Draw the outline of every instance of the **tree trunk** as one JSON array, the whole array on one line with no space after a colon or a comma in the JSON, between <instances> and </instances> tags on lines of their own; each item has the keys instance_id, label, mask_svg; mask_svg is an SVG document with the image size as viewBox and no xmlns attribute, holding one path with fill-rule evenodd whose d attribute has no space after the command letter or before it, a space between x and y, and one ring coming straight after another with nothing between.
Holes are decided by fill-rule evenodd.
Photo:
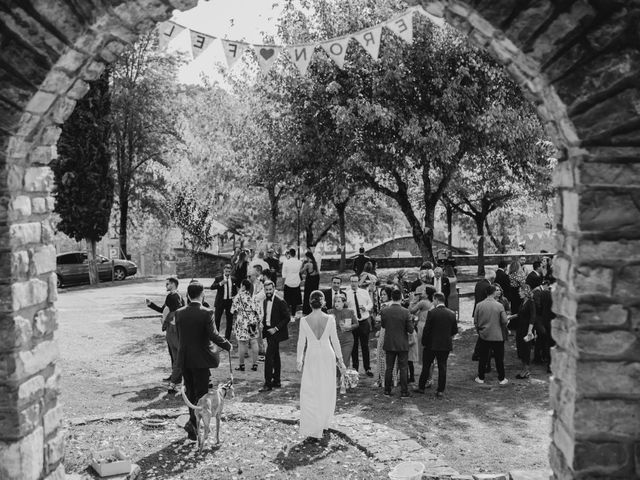
<instances>
[{"instance_id":1,"label":"tree trunk","mask_svg":"<svg viewBox=\"0 0 640 480\"><path fill-rule=\"evenodd\" d=\"M474 218L476 224L478 239L478 267L477 272L478 276L484 276L485 274L484 242L484 222L486 218L482 213L478 217Z\"/></svg>"},{"instance_id":2,"label":"tree trunk","mask_svg":"<svg viewBox=\"0 0 640 480\"><path fill-rule=\"evenodd\" d=\"M95 239L90 240L88 238L86 241L88 245L88 259L89 279L91 285L95 285L99 283L99 276L96 258L97 256L96 251L97 243Z\"/></svg>"},{"instance_id":3,"label":"tree trunk","mask_svg":"<svg viewBox=\"0 0 640 480\"><path fill-rule=\"evenodd\" d=\"M346 268L346 223L345 214L347 202L335 204L338 215L339 234L340 240L341 257L340 258L339 271L344 272Z\"/></svg>"},{"instance_id":4,"label":"tree trunk","mask_svg":"<svg viewBox=\"0 0 640 480\"><path fill-rule=\"evenodd\" d=\"M433 249L433 227L435 215L435 208L428 208L425 212L425 229L423 229L418 219L414 213L408 195L406 194L397 194L395 199L410 225L412 230L412 235L419 249L423 261L429 261L434 262Z\"/></svg>"},{"instance_id":5,"label":"tree trunk","mask_svg":"<svg viewBox=\"0 0 640 480\"><path fill-rule=\"evenodd\" d=\"M446 216L448 236L447 238L448 242L448 247L451 252L452 250L452 224L453 208L449 205L448 201L446 204L445 202L446 212Z\"/></svg>"},{"instance_id":6,"label":"tree trunk","mask_svg":"<svg viewBox=\"0 0 640 480\"><path fill-rule=\"evenodd\" d=\"M127 243L127 233L128 211L128 195L124 194L121 194L119 199L120 205L119 204L120 210L119 233L120 253L125 256L123 257L128 260Z\"/></svg>"},{"instance_id":7,"label":"tree trunk","mask_svg":"<svg viewBox=\"0 0 640 480\"><path fill-rule=\"evenodd\" d=\"M275 188L267 188L268 193L270 205L270 221L268 233L268 241L272 243L276 242L277 230L277 225L279 214L279 204L278 197L275 193Z\"/></svg>"}]
</instances>

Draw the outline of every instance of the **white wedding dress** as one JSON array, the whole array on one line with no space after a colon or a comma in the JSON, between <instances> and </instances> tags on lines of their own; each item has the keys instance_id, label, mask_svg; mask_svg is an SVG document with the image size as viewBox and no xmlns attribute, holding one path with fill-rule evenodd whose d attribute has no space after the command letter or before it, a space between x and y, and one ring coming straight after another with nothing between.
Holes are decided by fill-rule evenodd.
<instances>
[{"instance_id":1,"label":"white wedding dress","mask_svg":"<svg viewBox=\"0 0 640 480\"><path fill-rule=\"evenodd\" d=\"M322 438L324 429L328 429L334 416L336 401L336 359L343 360L336 328L335 319L332 315L327 315L327 323L321 335L317 338L307 321L307 317L303 317L300 321L300 329L297 347L297 363L303 362L302 376L300 394L300 436L307 437Z\"/></svg>"}]
</instances>

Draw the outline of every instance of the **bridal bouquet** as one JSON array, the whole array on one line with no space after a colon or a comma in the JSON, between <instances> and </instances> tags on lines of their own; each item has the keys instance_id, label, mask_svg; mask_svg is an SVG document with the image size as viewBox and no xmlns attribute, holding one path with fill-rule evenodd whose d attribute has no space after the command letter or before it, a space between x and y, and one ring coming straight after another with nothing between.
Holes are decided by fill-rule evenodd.
<instances>
[{"instance_id":1,"label":"bridal bouquet","mask_svg":"<svg viewBox=\"0 0 640 480\"><path fill-rule=\"evenodd\" d=\"M358 385L359 377L358 372L352 369L347 369L341 376L341 380L340 393L345 394L347 388L352 389L350 388L354 388Z\"/></svg>"}]
</instances>

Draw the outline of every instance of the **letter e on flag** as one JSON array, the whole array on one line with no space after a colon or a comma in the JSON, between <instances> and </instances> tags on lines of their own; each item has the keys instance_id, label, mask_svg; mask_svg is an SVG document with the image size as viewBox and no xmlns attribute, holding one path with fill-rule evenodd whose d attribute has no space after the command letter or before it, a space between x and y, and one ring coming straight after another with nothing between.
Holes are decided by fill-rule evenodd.
<instances>
[{"instance_id":1,"label":"letter e on flag","mask_svg":"<svg viewBox=\"0 0 640 480\"><path fill-rule=\"evenodd\" d=\"M190 30L191 45L192 53L194 59L198 57L201 53L209 47L216 37L211 36L206 34Z\"/></svg>"},{"instance_id":2,"label":"letter e on flag","mask_svg":"<svg viewBox=\"0 0 640 480\"><path fill-rule=\"evenodd\" d=\"M412 10L410 12L390 20L384 25L389 29L396 35L406 42L411 44L413 40L413 35Z\"/></svg>"}]
</instances>

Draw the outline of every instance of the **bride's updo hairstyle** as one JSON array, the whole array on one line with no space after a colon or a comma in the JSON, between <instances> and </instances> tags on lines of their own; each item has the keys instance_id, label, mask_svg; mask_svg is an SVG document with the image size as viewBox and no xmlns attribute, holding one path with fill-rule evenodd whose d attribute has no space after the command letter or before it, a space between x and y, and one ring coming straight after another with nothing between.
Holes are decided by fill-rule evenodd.
<instances>
[{"instance_id":1,"label":"bride's updo hairstyle","mask_svg":"<svg viewBox=\"0 0 640 480\"><path fill-rule=\"evenodd\" d=\"M314 290L310 295L309 299L309 303L312 309L321 309L323 306L325 302L325 298L323 293L319 290Z\"/></svg>"}]
</instances>

